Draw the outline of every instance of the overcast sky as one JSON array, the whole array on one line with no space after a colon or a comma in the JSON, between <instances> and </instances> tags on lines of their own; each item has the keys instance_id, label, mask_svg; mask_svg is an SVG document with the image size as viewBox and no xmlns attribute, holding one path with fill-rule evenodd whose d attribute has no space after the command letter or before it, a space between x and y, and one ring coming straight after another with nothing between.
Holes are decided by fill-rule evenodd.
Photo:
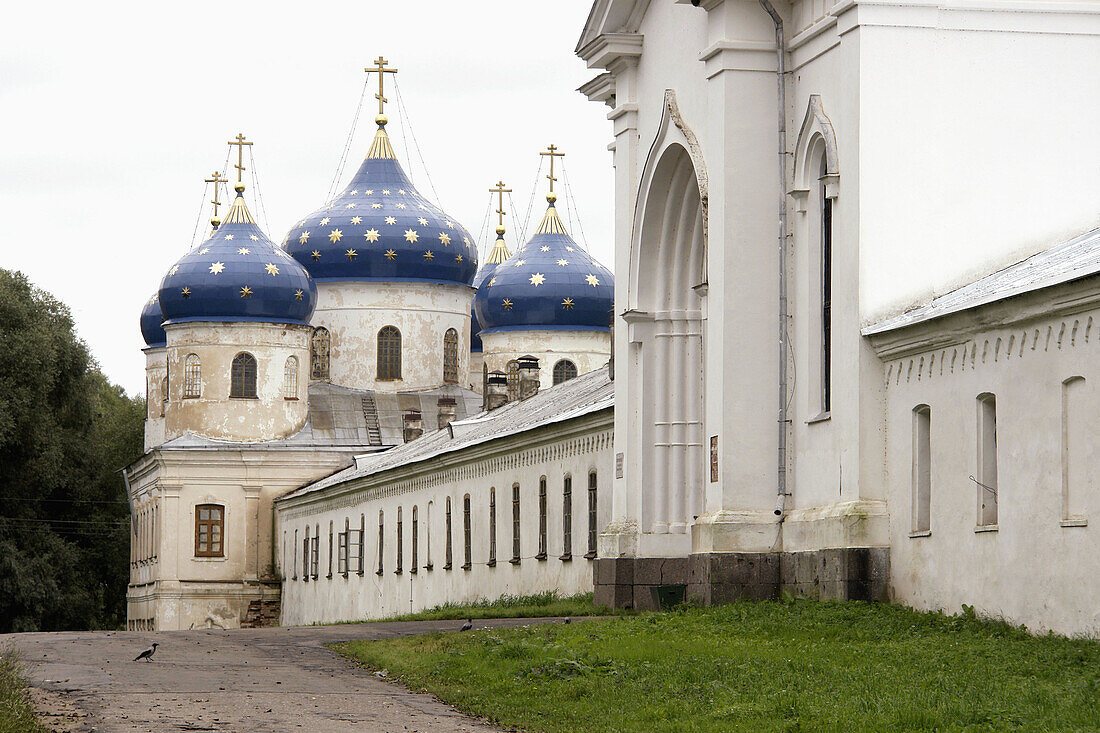
<instances>
[{"instance_id":1,"label":"overcast sky","mask_svg":"<svg viewBox=\"0 0 1100 733\"><path fill-rule=\"evenodd\" d=\"M612 175L606 107L586 101L575 89L596 74L572 54L591 0L561 0L556 2L364 0L352 3L201 2L175 3L8 3L0 35L0 268L19 270L71 307L79 332L110 379L134 393L144 390L144 360L137 316L168 268L191 247L206 177L225 163L228 140L240 130L251 140L267 222L252 187L246 194L254 214L276 244L290 226L326 200L364 86L364 67L381 54L399 69L398 80L407 118L400 116L393 93L387 110L398 156L404 157L402 138L411 125L442 207L475 235L481 234L491 185L503 178L520 210L509 222L509 244L514 248L539 165L539 151L552 141L566 153L565 164L588 247L604 264L611 264ZM345 185L369 146L376 109L373 78L339 188ZM411 175L422 194L435 199L410 138ZM546 181L541 179L530 229L541 214ZM209 205L202 205L202 227L210 217ZM575 239L582 240L575 221L568 221Z\"/></svg>"}]
</instances>

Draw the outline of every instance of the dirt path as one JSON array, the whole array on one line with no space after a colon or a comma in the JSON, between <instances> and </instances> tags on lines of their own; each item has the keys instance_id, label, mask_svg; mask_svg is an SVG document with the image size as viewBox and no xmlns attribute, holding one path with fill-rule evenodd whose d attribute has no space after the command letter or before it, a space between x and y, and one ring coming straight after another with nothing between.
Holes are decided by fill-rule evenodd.
<instances>
[{"instance_id":1,"label":"dirt path","mask_svg":"<svg viewBox=\"0 0 1100 733\"><path fill-rule=\"evenodd\" d=\"M0 636L0 644L13 643L22 652L36 703L46 722L62 731L309 731L313 733L356 731L445 733L495 730L461 714L430 695L415 693L344 661L324 644L355 639L377 639L460 627L461 622L407 622L226 631L30 633ZM152 663L130 661L155 640L160 645ZM540 623L543 619L478 621L476 627Z\"/></svg>"}]
</instances>

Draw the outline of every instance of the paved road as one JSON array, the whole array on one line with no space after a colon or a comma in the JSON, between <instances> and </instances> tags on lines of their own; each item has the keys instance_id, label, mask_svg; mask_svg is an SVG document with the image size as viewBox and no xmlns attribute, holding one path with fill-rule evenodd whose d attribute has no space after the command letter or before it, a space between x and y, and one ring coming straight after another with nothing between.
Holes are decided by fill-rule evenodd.
<instances>
[{"instance_id":1,"label":"paved road","mask_svg":"<svg viewBox=\"0 0 1100 733\"><path fill-rule=\"evenodd\" d=\"M0 635L0 645L11 642L22 652L35 701L48 723L62 731L308 731L315 733L354 731L451 733L496 730L461 714L428 694L417 694L344 661L324 644L355 639L378 639L445 629L457 629L461 622L406 622L245 630L213 630L162 632L71 632ZM545 622L552 619L478 621L475 628ZM161 644L152 662L132 662L133 658L155 640Z\"/></svg>"}]
</instances>

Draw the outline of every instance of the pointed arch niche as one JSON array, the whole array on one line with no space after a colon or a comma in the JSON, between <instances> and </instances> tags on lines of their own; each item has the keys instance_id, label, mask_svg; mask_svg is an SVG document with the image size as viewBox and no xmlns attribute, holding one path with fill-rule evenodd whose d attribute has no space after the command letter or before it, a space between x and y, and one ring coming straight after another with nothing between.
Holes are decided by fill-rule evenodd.
<instances>
[{"instance_id":1,"label":"pointed arch niche","mask_svg":"<svg viewBox=\"0 0 1100 733\"><path fill-rule=\"evenodd\" d=\"M631 245L626 320L632 368L628 374L631 408L639 417L630 428L625 463L635 471L634 484L645 487L640 496L639 519L643 533L682 535L689 550L688 526L702 511L704 486L703 417L704 327L706 303L707 177L697 138L681 117L673 90L666 90L661 123L641 176Z\"/></svg>"}]
</instances>

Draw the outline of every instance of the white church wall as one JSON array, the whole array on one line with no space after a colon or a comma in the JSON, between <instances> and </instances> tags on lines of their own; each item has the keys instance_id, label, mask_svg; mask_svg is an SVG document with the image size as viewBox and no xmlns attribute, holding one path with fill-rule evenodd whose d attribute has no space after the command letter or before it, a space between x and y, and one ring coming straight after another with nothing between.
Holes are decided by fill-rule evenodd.
<instances>
[{"instance_id":1,"label":"white church wall","mask_svg":"<svg viewBox=\"0 0 1100 733\"><path fill-rule=\"evenodd\" d=\"M560 360L569 360L576 366L578 375L605 367L610 357L610 331L576 330L508 330L502 331L483 332L482 337L483 344L482 363L487 365L489 370L507 372L507 363L527 354L538 358L540 388L553 387L553 369ZM478 373L479 390L481 379Z\"/></svg>"},{"instance_id":2,"label":"white church wall","mask_svg":"<svg viewBox=\"0 0 1100 733\"><path fill-rule=\"evenodd\" d=\"M597 532L605 525L610 512L608 494L611 472L611 415L609 411L531 434L521 433L486 446L474 446L426 471L417 464L387 472L386 476L322 490L276 503L276 527L282 583L282 624L291 625L382 618L436 606L553 590L565 595L593 591L593 566L588 551L588 476L595 471L597 483ZM353 531L364 525L363 573L359 574L353 564L346 574L340 572L340 539L346 521ZM311 538L320 528L318 577L303 578L302 545L308 527ZM572 477L571 558L563 560L563 491L565 475ZM547 479L546 559L539 559L539 480ZM513 564L513 484L520 485L520 561ZM471 565L465 565L463 499L468 494L471 501ZM496 563L490 566L489 514L492 489L496 507ZM413 507L418 511L417 572L411 572ZM446 568L446 498L451 499L451 568ZM397 517L400 509L402 524L401 573L397 572ZM382 560L379 573L378 538L380 511L384 518Z\"/></svg>"},{"instance_id":3,"label":"white church wall","mask_svg":"<svg viewBox=\"0 0 1100 733\"><path fill-rule=\"evenodd\" d=\"M892 597L917 608L958 612L962 604L972 605L978 613L1028 625L1031 630L1100 636L1100 537L1096 526L1100 505L1100 458L1093 441L1100 430L1097 359L1100 342L1100 309L1017 321L1017 315L996 307L973 319L964 315L909 329L911 336L890 337L885 370L888 399L886 426L888 438L887 468L891 529ZM996 520L991 526L982 526L981 482L978 397L985 394L995 395ZM914 410L928 407L928 523L918 521L920 501L913 495L920 479L920 443ZM1050 308L1054 301L1036 293L1021 300L1040 312ZM931 335L956 335L933 350L918 345Z\"/></svg>"},{"instance_id":4,"label":"white church wall","mask_svg":"<svg viewBox=\"0 0 1100 733\"><path fill-rule=\"evenodd\" d=\"M387 392L428 390L443 385L443 338L448 329L455 329L458 339L458 365L459 385L469 370L470 301L474 291L472 287L455 284L408 282L319 282L318 287L318 303L311 320L312 325L328 328L331 336L330 381L341 386ZM377 338L379 330L386 326L394 326L401 332L401 379L377 379Z\"/></svg>"},{"instance_id":5,"label":"white church wall","mask_svg":"<svg viewBox=\"0 0 1100 733\"><path fill-rule=\"evenodd\" d=\"M165 422L164 417L165 379L167 375L167 359L166 348L147 348L143 350L146 357L146 419L144 425L144 450L148 451L165 441Z\"/></svg>"}]
</instances>

